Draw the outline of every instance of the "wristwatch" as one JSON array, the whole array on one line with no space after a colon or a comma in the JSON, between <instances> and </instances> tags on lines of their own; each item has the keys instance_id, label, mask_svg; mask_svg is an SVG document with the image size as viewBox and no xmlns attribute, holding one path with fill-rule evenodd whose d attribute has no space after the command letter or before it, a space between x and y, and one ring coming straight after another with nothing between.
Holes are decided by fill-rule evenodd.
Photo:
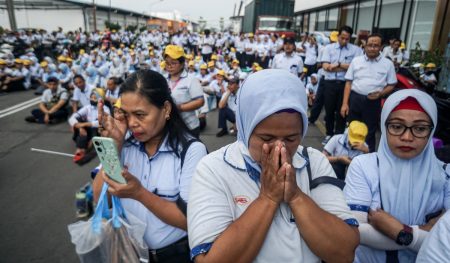
<instances>
[{"instance_id":1,"label":"wristwatch","mask_svg":"<svg viewBox=\"0 0 450 263\"><path fill-rule=\"evenodd\" d=\"M396 241L396 243L402 246L406 246L410 245L413 240L413 229L409 226L404 224L402 229L397 236Z\"/></svg>"}]
</instances>

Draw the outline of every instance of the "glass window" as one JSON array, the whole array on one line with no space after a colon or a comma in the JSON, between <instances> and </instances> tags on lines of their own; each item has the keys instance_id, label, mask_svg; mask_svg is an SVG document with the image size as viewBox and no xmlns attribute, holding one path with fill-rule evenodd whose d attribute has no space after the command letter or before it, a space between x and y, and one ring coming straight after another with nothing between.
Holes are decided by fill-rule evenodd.
<instances>
[{"instance_id":1,"label":"glass window","mask_svg":"<svg viewBox=\"0 0 450 263\"><path fill-rule=\"evenodd\" d=\"M401 18L403 9L403 5L404 1L402 0L383 0L381 8L381 11L379 23L379 27L375 31L383 35L386 43L387 43L389 39L398 38L400 37L401 22Z\"/></svg>"},{"instance_id":2,"label":"glass window","mask_svg":"<svg viewBox=\"0 0 450 263\"><path fill-rule=\"evenodd\" d=\"M409 14L411 6L411 0L407 0L409 1L406 1L405 10L405 14L403 18L401 32L400 38L403 40L407 39L406 38L406 31L408 22Z\"/></svg>"},{"instance_id":3,"label":"glass window","mask_svg":"<svg viewBox=\"0 0 450 263\"><path fill-rule=\"evenodd\" d=\"M373 19L374 17L375 2L376 1L373 0L369 1L361 2L360 5L358 19L357 28L358 32L363 31L367 31L372 32Z\"/></svg>"},{"instance_id":4,"label":"glass window","mask_svg":"<svg viewBox=\"0 0 450 263\"><path fill-rule=\"evenodd\" d=\"M433 25L434 18L435 14L437 0L420 0L414 2L414 5L412 15L412 22L409 39L410 39L409 44L410 49L414 48L416 43L418 42L423 50L427 50L429 47Z\"/></svg>"},{"instance_id":5,"label":"glass window","mask_svg":"<svg viewBox=\"0 0 450 263\"><path fill-rule=\"evenodd\" d=\"M311 12L310 14L309 27L309 31L307 32L313 32L317 30L315 30L316 26L317 14L316 12Z\"/></svg>"},{"instance_id":6,"label":"glass window","mask_svg":"<svg viewBox=\"0 0 450 263\"><path fill-rule=\"evenodd\" d=\"M308 32L309 24L309 13L305 13L303 16L303 27L302 32Z\"/></svg>"},{"instance_id":7,"label":"glass window","mask_svg":"<svg viewBox=\"0 0 450 263\"><path fill-rule=\"evenodd\" d=\"M320 11L318 15L317 26L317 31L323 31L325 30L326 14L326 10L321 10L323 11Z\"/></svg>"},{"instance_id":8,"label":"glass window","mask_svg":"<svg viewBox=\"0 0 450 263\"><path fill-rule=\"evenodd\" d=\"M341 17L342 15L342 21L344 21L347 26L353 27L353 21L355 13L355 4L350 4L343 7L342 10Z\"/></svg>"},{"instance_id":9,"label":"glass window","mask_svg":"<svg viewBox=\"0 0 450 263\"><path fill-rule=\"evenodd\" d=\"M339 10L338 8L331 8L333 9L329 9L328 23L328 27L327 30L333 30L337 29L337 24L338 20Z\"/></svg>"}]
</instances>

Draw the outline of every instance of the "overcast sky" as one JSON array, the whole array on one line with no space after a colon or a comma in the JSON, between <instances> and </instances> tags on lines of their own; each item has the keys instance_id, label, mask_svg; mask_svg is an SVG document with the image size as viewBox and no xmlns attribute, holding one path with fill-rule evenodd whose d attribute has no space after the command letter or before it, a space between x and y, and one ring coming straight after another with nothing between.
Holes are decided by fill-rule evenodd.
<instances>
[{"instance_id":1,"label":"overcast sky","mask_svg":"<svg viewBox=\"0 0 450 263\"><path fill-rule=\"evenodd\" d=\"M147 14L150 12L170 12L174 10L178 10L181 13L182 17L187 17L192 20L197 22L200 16L207 20L208 26L218 26L219 17L224 17L226 21L233 13L235 3L237 5L236 10L239 6L240 0L162 0L111 0L111 5L117 7L138 12L146 12ZM96 3L108 6L109 4L109 0L95 0ZM92 3L92 0L80 0L78 1Z\"/></svg>"}]
</instances>

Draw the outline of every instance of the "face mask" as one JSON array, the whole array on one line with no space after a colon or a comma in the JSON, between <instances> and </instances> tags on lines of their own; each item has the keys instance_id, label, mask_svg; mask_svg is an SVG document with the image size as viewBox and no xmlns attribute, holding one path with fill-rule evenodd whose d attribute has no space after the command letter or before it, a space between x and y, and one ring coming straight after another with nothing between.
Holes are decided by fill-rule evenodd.
<instances>
[{"instance_id":1,"label":"face mask","mask_svg":"<svg viewBox=\"0 0 450 263\"><path fill-rule=\"evenodd\" d=\"M96 107L98 103L97 101L92 101L91 99L90 104L95 107Z\"/></svg>"}]
</instances>

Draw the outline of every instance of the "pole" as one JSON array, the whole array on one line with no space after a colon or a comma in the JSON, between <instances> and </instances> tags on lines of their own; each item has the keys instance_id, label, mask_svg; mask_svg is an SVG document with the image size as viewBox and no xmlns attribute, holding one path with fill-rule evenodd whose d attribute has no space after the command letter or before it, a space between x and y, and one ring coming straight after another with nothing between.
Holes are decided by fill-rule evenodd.
<instances>
[{"instance_id":1,"label":"pole","mask_svg":"<svg viewBox=\"0 0 450 263\"><path fill-rule=\"evenodd\" d=\"M11 30L13 31L17 31L17 27L15 15L14 9L14 5L13 0L6 0L7 11L8 13L10 24Z\"/></svg>"},{"instance_id":2,"label":"pole","mask_svg":"<svg viewBox=\"0 0 450 263\"><path fill-rule=\"evenodd\" d=\"M96 33L97 29L97 25L96 14L96 7L95 0L93 0L93 14L94 30Z\"/></svg>"}]
</instances>

